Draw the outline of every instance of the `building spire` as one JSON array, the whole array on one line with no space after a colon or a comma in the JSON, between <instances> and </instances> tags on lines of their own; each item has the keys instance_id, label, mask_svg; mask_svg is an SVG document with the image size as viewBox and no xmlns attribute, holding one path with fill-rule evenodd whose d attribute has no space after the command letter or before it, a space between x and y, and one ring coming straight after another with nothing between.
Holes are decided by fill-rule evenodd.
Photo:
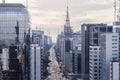
<instances>
[{"instance_id":1,"label":"building spire","mask_svg":"<svg viewBox=\"0 0 120 80\"><path fill-rule=\"evenodd\" d=\"M118 14L117 17L119 22L120 20L120 0L118 0L118 5L119 3L118 8L119 6L118 10Z\"/></svg>"},{"instance_id":2,"label":"building spire","mask_svg":"<svg viewBox=\"0 0 120 80\"><path fill-rule=\"evenodd\" d=\"M66 18L66 22L64 26L64 35L71 37L73 35L71 35L73 31L71 28L69 15L69 9L68 4L68 0L67 1L67 5Z\"/></svg>"},{"instance_id":3,"label":"building spire","mask_svg":"<svg viewBox=\"0 0 120 80\"><path fill-rule=\"evenodd\" d=\"M69 4L68 0L67 1L67 10L66 19L66 23L70 25L69 13L69 7L68 6Z\"/></svg>"},{"instance_id":4,"label":"building spire","mask_svg":"<svg viewBox=\"0 0 120 80\"><path fill-rule=\"evenodd\" d=\"M67 13L66 18L66 22L67 22L71 21L69 19L69 14L68 5L67 8Z\"/></svg>"},{"instance_id":5,"label":"building spire","mask_svg":"<svg viewBox=\"0 0 120 80\"><path fill-rule=\"evenodd\" d=\"M66 25L69 26L70 26L70 22L69 13L69 8L67 4L67 8L66 17Z\"/></svg>"}]
</instances>

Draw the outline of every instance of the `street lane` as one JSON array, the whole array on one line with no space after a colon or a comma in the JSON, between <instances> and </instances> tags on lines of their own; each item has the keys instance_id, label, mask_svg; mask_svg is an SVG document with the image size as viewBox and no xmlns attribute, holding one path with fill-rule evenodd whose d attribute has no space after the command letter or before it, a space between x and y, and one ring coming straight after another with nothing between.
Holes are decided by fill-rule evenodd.
<instances>
[{"instance_id":1,"label":"street lane","mask_svg":"<svg viewBox=\"0 0 120 80\"><path fill-rule=\"evenodd\" d=\"M50 77L49 75L47 80L68 80L66 79L63 77L62 78L63 73L60 73L63 71L61 71L58 63L57 60L54 48L54 47L55 46L51 47L50 52L49 50L50 54L49 58L50 62L49 65L48 70L50 74Z\"/></svg>"}]
</instances>

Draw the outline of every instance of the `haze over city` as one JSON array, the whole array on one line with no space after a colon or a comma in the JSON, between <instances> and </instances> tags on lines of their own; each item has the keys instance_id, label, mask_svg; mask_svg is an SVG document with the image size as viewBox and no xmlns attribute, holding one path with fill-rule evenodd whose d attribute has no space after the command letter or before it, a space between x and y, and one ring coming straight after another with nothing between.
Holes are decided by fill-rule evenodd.
<instances>
[{"instance_id":1,"label":"haze over city","mask_svg":"<svg viewBox=\"0 0 120 80\"><path fill-rule=\"evenodd\" d=\"M0 3L0 80L120 80L120 0L80 0L1 0Z\"/></svg>"},{"instance_id":2,"label":"haze over city","mask_svg":"<svg viewBox=\"0 0 120 80\"><path fill-rule=\"evenodd\" d=\"M31 16L32 28L36 28L36 27L41 29L45 31L46 34L49 34L49 31L52 36L54 42L55 41L57 40L55 39L58 33L58 28L61 32L63 30L64 22L65 24L66 9L67 1L65 0L28 0L29 9ZM69 0L69 8L70 16L71 26L73 26L73 28L76 32L79 29L81 24L86 22L87 23L103 23L112 24L113 20L113 0ZM25 5L27 4L27 0L6 0L7 3L23 3ZM1 1L2 3L2 0ZM102 14L103 13L105 14Z\"/></svg>"}]
</instances>

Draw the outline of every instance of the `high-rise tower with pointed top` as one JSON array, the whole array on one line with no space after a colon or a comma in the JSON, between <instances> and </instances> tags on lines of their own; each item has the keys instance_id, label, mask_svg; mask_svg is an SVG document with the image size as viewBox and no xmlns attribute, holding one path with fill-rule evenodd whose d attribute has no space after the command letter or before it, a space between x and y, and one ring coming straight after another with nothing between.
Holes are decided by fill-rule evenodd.
<instances>
[{"instance_id":1,"label":"high-rise tower with pointed top","mask_svg":"<svg viewBox=\"0 0 120 80\"><path fill-rule=\"evenodd\" d=\"M73 32L73 30L71 28L69 16L69 14L68 5L67 8L66 21L64 27L64 35L70 37L71 37L71 36Z\"/></svg>"}]
</instances>

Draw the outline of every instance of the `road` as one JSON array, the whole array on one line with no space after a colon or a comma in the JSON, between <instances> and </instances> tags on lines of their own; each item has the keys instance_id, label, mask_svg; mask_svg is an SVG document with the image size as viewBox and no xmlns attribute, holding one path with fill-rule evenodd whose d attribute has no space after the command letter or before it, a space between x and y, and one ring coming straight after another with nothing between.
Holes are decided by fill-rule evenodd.
<instances>
[{"instance_id":1,"label":"road","mask_svg":"<svg viewBox=\"0 0 120 80\"><path fill-rule=\"evenodd\" d=\"M49 64L48 70L50 74L47 79L48 80L68 80L66 78L62 77L63 73L61 71L59 67L59 64L58 64L55 52L54 48L52 47L49 52L50 52L49 60L51 61Z\"/></svg>"}]
</instances>

